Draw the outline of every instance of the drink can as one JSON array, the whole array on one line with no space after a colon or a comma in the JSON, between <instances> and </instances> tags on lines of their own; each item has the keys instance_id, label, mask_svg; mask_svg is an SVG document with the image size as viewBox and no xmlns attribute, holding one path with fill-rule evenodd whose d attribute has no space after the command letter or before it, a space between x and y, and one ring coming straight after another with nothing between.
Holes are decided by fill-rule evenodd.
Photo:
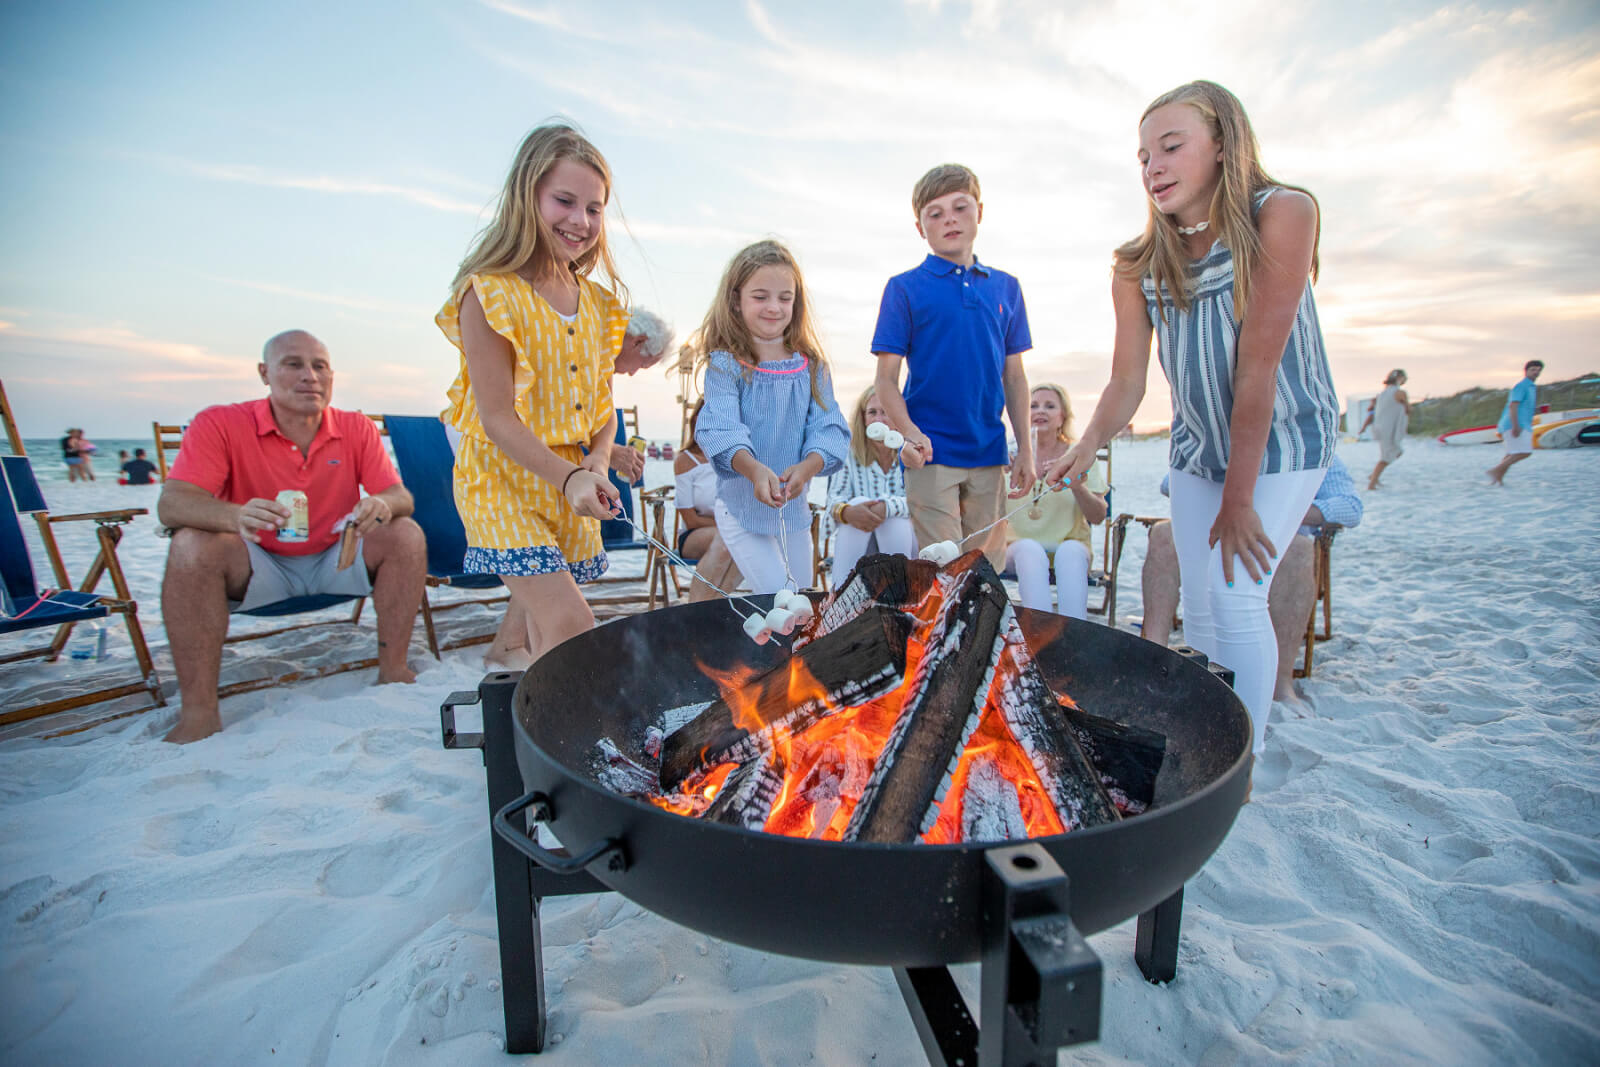
<instances>
[{"instance_id":1,"label":"drink can","mask_svg":"<svg viewBox=\"0 0 1600 1067\"><path fill-rule=\"evenodd\" d=\"M309 502L305 492L298 490L283 490L276 495L276 503L289 509L291 514L284 526L279 529L277 537L280 542L306 542L309 537Z\"/></svg>"}]
</instances>

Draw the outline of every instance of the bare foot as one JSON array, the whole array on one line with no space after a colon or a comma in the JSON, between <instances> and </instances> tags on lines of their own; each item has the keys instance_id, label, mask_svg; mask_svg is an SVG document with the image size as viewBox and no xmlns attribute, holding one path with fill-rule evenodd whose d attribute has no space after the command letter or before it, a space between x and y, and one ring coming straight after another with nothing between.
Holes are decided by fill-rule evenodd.
<instances>
[{"instance_id":1,"label":"bare foot","mask_svg":"<svg viewBox=\"0 0 1600 1067\"><path fill-rule=\"evenodd\" d=\"M378 685L391 684L413 684L416 680L416 673L407 665L395 671L391 672L380 668L377 679L374 684Z\"/></svg>"},{"instance_id":2,"label":"bare foot","mask_svg":"<svg viewBox=\"0 0 1600 1067\"><path fill-rule=\"evenodd\" d=\"M1489 476L1489 485L1499 486L1503 486L1503 482L1501 478L1495 474L1494 469L1490 468L1485 473Z\"/></svg>"},{"instance_id":3,"label":"bare foot","mask_svg":"<svg viewBox=\"0 0 1600 1067\"><path fill-rule=\"evenodd\" d=\"M208 713L184 708L180 709L178 722L162 740L177 744L185 744L205 738L221 731L222 725L219 712L214 709Z\"/></svg>"}]
</instances>

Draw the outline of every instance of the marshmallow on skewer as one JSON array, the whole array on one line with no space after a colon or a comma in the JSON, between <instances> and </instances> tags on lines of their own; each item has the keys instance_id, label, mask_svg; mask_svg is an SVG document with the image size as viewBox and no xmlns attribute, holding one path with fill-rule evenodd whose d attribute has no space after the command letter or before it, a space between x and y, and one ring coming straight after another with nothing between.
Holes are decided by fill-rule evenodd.
<instances>
[{"instance_id":1,"label":"marshmallow on skewer","mask_svg":"<svg viewBox=\"0 0 1600 1067\"><path fill-rule=\"evenodd\" d=\"M788 606L788 610L795 615L796 625L803 625L809 622L814 616L814 610L810 598L803 594L795 593Z\"/></svg>"},{"instance_id":2,"label":"marshmallow on skewer","mask_svg":"<svg viewBox=\"0 0 1600 1067\"><path fill-rule=\"evenodd\" d=\"M785 588L777 591L773 597L773 604L774 608L790 608L797 597L803 599L799 593L789 589Z\"/></svg>"},{"instance_id":3,"label":"marshmallow on skewer","mask_svg":"<svg viewBox=\"0 0 1600 1067\"><path fill-rule=\"evenodd\" d=\"M787 635L793 632L796 624L796 618L794 613L786 608L774 607L765 615L765 626L773 632L783 635Z\"/></svg>"},{"instance_id":4,"label":"marshmallow on skewer","mask_svg":"<svg viewBox=\"0 0 1600 1067\"><path fill-rule=\"evenodd\" d=\"M745 633L758 645L765 645L772 635L772 631L766 624L765 617L758 612L747 617L743 626Z\"/></svg>"},{"instance_id":5,"label":"marshmallow on skewer","mask_svg":"<svg viewBox=\"0 0 1600 1067\"><path fill-rule=\"evenodd\" d=\"M890 427L885 423L878 421L868 425L865 432L868 439L875 441L884 441L888 433L892 432Z\"/></svg>"},{"instance_id":6,"label":"marshmallow on skewer","mask_svg":"<svg viewBox=\"0 0 1600 1067\"><path fill-rule=\"evenodd\" d=\"M931 560L941 567L947 565L958 557L960 553L958 545L952 541L946 540L937 542L922 549L919 553L920 559Z\"/></svg>"},{"instance_id":7,"label":"marshmallow on skewer","mask_svg":"<svg viewBox=\"0 0 1600 1067\"><path fill-rule=\"evenodd\" d=\"M897 451L903 447L905 443L905 438L903 434L896 430L891 430L883 437L883 444L891 450Z\"/></svg>"}]
</instances>

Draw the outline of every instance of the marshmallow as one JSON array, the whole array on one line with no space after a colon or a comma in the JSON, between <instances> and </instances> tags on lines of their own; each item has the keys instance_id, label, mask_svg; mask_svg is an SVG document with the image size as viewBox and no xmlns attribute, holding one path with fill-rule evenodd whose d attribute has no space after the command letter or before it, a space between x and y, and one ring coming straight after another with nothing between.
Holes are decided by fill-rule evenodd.
<instances>
[{"instance_id":1,"label":"marshmallow","mask_svg":"<svg viewBox=\"0 0 1600 1067\"><path fill-rule=\"evenodd\" d=\"M796 624L796 618L794 612L782 607L773 607L765 617L765 626L773 632L783 635L787 635L793 632Z\"/></svg>"},{"instance_id":2,"label":"marshmallow","mask_svg":"<svg viewBox=\"0 0 1600 1067\"><path fill-rule=\"evenodd\" d=\"M903 447L905 443L905 438L903 434L895 430L891 430L883 437L883 444L890 449L897 451Z\"/></svg>"},{"instance_id":3,"label":"marshmallow","mask_svg":"<svg viewBox=\"0 0 1600 1067\"><path fill-rule=\"evenodd\" d=\"M937 542L922 549L919 554L920 559L931 560L941 567L945 566L957 558L960 553L958 545L954 542L946 540Z\"/></svg>"},{"instance_id":4,"label":"marshmallow","mask_svg":"<svg viewBox=\"0 0 1600 1067\"><path fill-rule=\"evenodd\" d=\"M801 595L790 589L784 588L776 592L773 597L773 604L774 608L790 608L796 598L804 599Z\"/></svg>"},{"instance_id":5,"label":"marshmallow","mask_svg":"<svg viewBox=\"0 0 1600 1067\"><path fill-rule=\"evenodd\" d=\"M868 439L875 441L883 441L888 433L892 432L889 426L885 423L878 421L868 425L865 432Z\"/></svg>"},{"instance_id":6,"label":"marshmallow","mask_svg":"<svg viewBox=\"0 0 1600 1067\"><path fill-rule=\"evenodd\" d=\"M758 645L763 645L769 641L773 631L767 626L763 615L757 613L749 616L745 621L743 628L748 637Z\"/></svg>"},{"instance_id":7,"label":"marshmallow","mask_svg":"<svg viewBox=\"0 0 1600 1067\"><path fill-rule=\"evenodd\" d=\"M795 615L796 625L803 625L811 620L814 616L814 610L810 599L802 594L797 593L788 606L788 610Z\"/></svg>"}]
</instances>

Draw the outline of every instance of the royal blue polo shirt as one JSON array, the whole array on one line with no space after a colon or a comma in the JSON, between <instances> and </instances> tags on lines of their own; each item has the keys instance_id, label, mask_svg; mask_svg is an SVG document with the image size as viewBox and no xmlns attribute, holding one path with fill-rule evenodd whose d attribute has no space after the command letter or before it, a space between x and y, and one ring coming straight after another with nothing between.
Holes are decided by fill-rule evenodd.
<instances>
[{"instance_id":1,"label":"royal blue polo shirt","mask_svg":"<svg viewBox=\"0 0 1600 1067\"><path fill-rule=\"evenodd\" d=\"M907 362L908 376L902 393L913 422L931 440L934 464L965 468L1002 466L1008 463L1003 376L1005 359L1033 347L1022 293L1016 277L974 261L969 269L930 253L917 268L890 278L885 288L871 347L873 352L901 355Z\"/></svg>"}]
</instances>

